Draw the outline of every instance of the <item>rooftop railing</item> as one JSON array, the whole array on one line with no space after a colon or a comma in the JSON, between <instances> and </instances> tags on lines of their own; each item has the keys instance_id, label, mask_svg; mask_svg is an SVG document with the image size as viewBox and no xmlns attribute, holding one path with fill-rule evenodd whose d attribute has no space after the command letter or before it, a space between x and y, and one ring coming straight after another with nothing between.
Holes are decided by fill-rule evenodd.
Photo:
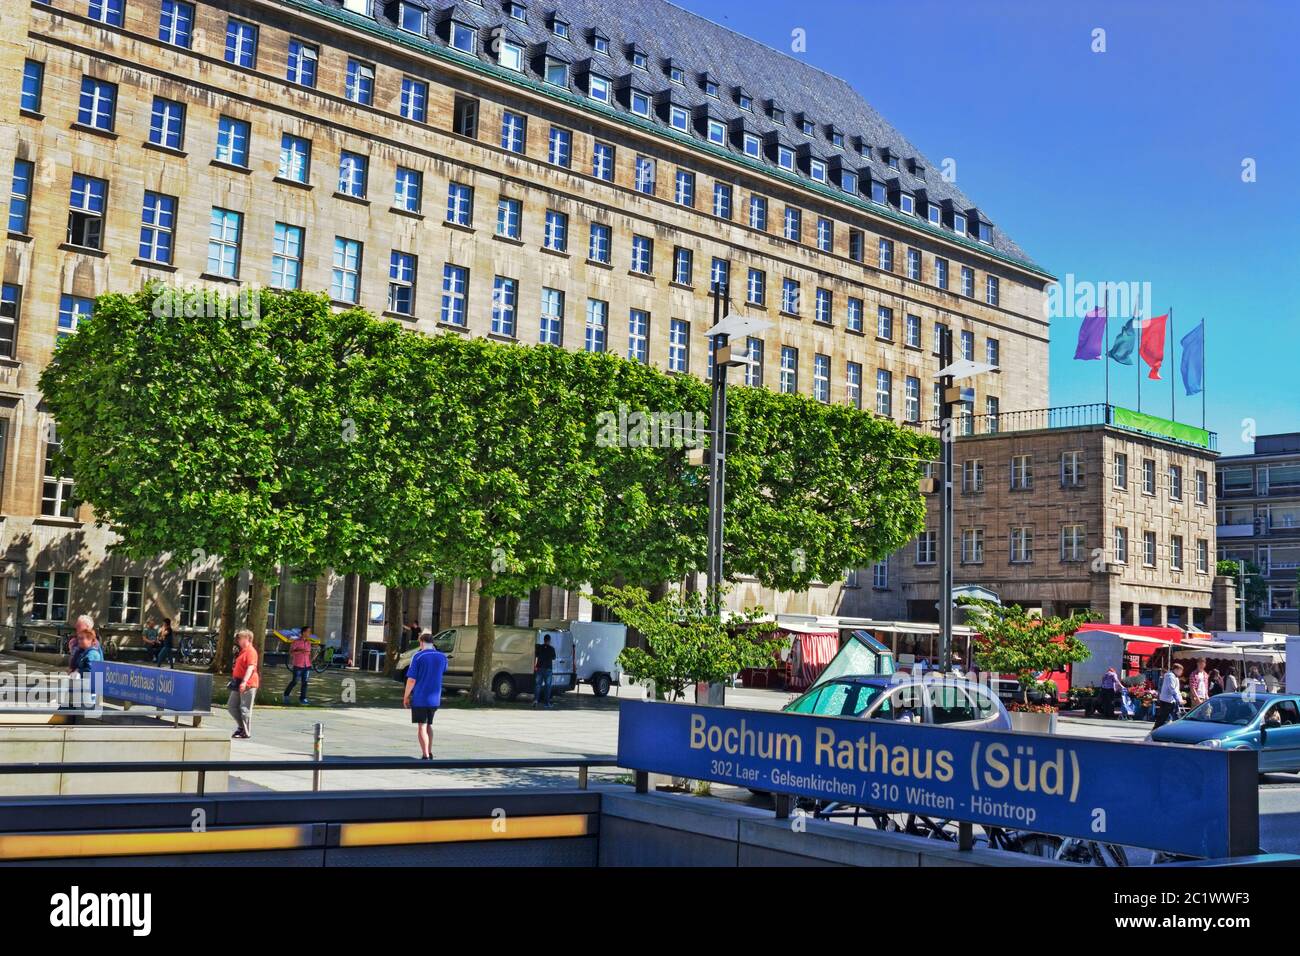
<instances>
[{"instance_id":1,"label":"rooftop railing","mask_svg":"<svg viewBox=\"0 0 1300 956\"><path fill-rule=\"evenodd\" d=\"M957 437L968 437L1045 430L1108 426L1180 444L1218 451L1217 433L1109 404L1095 403L975 415L954 415ZM932 419L919 423L921 428L938 430L939 420Z\"/></svg>"}]
</instances>

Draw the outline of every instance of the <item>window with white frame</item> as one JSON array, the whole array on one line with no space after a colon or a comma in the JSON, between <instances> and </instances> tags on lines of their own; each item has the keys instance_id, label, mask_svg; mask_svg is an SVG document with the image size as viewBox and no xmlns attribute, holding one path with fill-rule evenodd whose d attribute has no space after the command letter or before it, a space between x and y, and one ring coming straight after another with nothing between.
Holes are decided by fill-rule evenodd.
<instances>
[{"instance_id":1,"label":"window with white frame","mask_svg":"<svg viewBox=\"0 0 1300 956\"><path fill-rule=\"evenodd\" d=\"M518 283L514 278L495 275L493 290L491 328L493 334L508 338L515 338L517 329Z\"/></svg>"},{"instance_id":2,"label":"window with white frame","mask_svg":"<svg viewBox=\"0 0 1300 956\"><path fill-rule=\"evenodd\" d=\"M311 148L310 140L283 132L279 159L278 176L282 179L298 183L305 183L309 180ZM340 174L340 192L344 192L343 179L343 165L341 161ZM356 155L345 152L342 157L353 157Z\"/></svg>"},{"instance_id":3,"label":"window with white frame","mask_svg":"<svg viewBox=\"0 0 1300 956\"><path fill-rule=\"evenodd\" d=\"M414 305L416 298L417 259L415 255L392 249L390 259L390 273L388 295L388 311L397 315L408 316L414 315Z\"/></svg>"},{"instance_id":4,"label":"window with white frame","mask_svg":"<svg viewBox=\"0 0 1300 956\"><path fill-rule=\"evenodd\" d=\"M979 564L984 562L984 530L980 528L969 528L962 531L960 561L964 564Z\"/></svg>"},{"instance_id":5,"label":"window with white frame","mask_svg":"<svg viewBox=\"0 0 1300 956\"><path fill-rule=\"evenodd\" d=\"M57 461L62 445L55 426L51 425L47 437L45 449L42 492L41 515L51 517L72 518L74 509L74 481L57 467Z\"/></svg>"},{"instance_id":6,"label":"window with white frame","mask_svg":"<svg viewBox=\"0 0 1300 956\"><path fill-rule=\"evenodd\" d=\"M1062 452L1060 463L1060 478L1062 487L1081 487L1084 483L1084 455L1082 451L1076 450Z\"/></svg>"},{"instance_id":7,"label":"window with white frame","mask_svg":"<svg viewBox=\"0 0 1300 956\"><path fill-rule=\"evenodd\" d=\"M653 240L646 236L634 235L632 239L631 260L631 272L648 275L653 273Z\"/></svg>"},{"instance_id":8,"label":"window with white frame","mask_svg":"<svg viewBox=\"0 0 1300 956\"><path fill-rule=\"evenodd\" d=\"M297 39L290 39L288 46L286 78L289 82L308 87L315 87L317 78L318 56L318 48Z\"/></svg>"},{"instance_id":9,"label":"window with white frame","mask_svg":"<svg viewBox=\"0 0 1300 956\"><path fill-rule=\"evenodd\" d=\"M747 278L747 303L759 306L765 306L766 272L755 268L749 268Z\"/></svg>"},{"instance_id":10,"label":"window with white frame","mask_svg":"<svg viewBox=\"0 0 1300 956\"><path fill-rule=\"evenodd\" d=\"M454 182L450 182L448 186L448 194L446 216L446 221L450 224L463 227L472 227L473 215L473 188L465 184Z\"/></svg>"},{"instance_id":11,"label":"window with white frame","mask_svg":"<svg viewBox=\"0 0 1300 956\"><path fill-rule=\"evenodd\" d=\"M892 416L892 371L884 369L878 369L876 377L876 414L887 417Z\"/></svg>"},{"instance_id":12,"label":"window with white frame","mask_svg":"<svg viewBox=\"0 0 1300 956\"><path fill-rule=\"evenodd\" d=\"M1146 567L1155 567L1157 562L1157 548L1156 535L1154 531L1143 531L1143 562Z\"/></svg>"},{"instance_id":13,"label":"window with white frame","mask_svg":"<svg viewBox=\"0 0 1300 956\"><path fill-rule=\"evenodd\" d=\"M921 382L918 377L908 376L905 380L905 388L904 397L905 401L904 408L905 421L912 423L920 422L921 410Z\"/></svg>"},{"instance_id":14,"label":"window with white frame","mask_svg":"<svg viewBox=\"0 0 1300 956\"><path fill-rule=\"evenodd\" d=\"M359 300L360 278L362 255L362 245L359 241L340 236L335 236L331 275L331 298L337 302L356 304Z\"/></svg>"},{"instance_id":15,"label":"window with white frame","mask_svg":"<svg viewBox=\"0 0 1300 956\"><path fill-rule=\"evenodd\" d=\"M541 297L539 343L558 346L562 345L565 304L565 295L563 291L550 288L543 288Z\"/></svg>"},{"instance_id":16,"label":"window with white frame","mask_svg":"<svg viewBox=\"0 0 1300 956\"><path fill-rule=\"evenodd\" d=\"M303 256L303 228L277 221L274 226L272 257L271 286L275 288L287 290L295 290L301 287Z\"/></svg>"},{"instance_id":17,"label":"window with white frame","mask_svg":"<svg viewBox=\"0 0 1300 956\"><path fill-rule=\"evenodd\" d=\"M1169 554L1171 570L1178 571L1183 570L1183 537L1179 535L1173 535L1170 539L1170 547Z\"/></svg>"},{"instance_id":18,"label":"window with white frame","mask_svg":"<svg viewBox=\"0 0 1300 956\"><path fill-rule=\"evenodd\" d=\"M1033 463L1031 455L1016 455L1011 458L1010 475L1010 486L1012 490L1027 490L1033 487Z\"/></svg>"},{"instance_id":19,"label":"window with white frame","mask_svg":"<svg viewBox=\"0 0 1300 956\"><path fill-rule=\"evenodd\" d=\"M607 347L609 307L608 302L595 299L588 299L584 340L584 350L593 353L604 353Z\"/></svg>"},{"instance_id":20,"label":"window with white frame","mask_svg":"<svg viewBox=\"0 0 1300 956\"><path fill-rule=\"evenodd\" d=\"M1113 559L1115 563L1122 564L1128 564L1128 528L1118 526L1114 528L1113 537Z\"/></svg>"},{"instance_id":21,"label":"window with white frame","mask_svg":"<svg viewBox=\"0 0 1300 956\"><path fill-rule=\"evenodd\" d=\"M985 482L985 471L983 459L964 459L962 470L962 492L968 494L977 494L984 492Z\"/></svg>"},{"instance_id":22,"label":"window with white frame","mask_svg":"<svg viewBox=\"0 0 1300 956\"><path fill-rule=\"evenodd\" d=\"M916 540L915 565L934 565L937 560L937 532L930 530L921 533Z\"/></svg>"},{"instance_id":23,"label":"window with white frame","mask_svg":"<svg viewBox=\"0 0 1300 956\"><path fill-rule=\"evenodd\" d=\"M690 326L687 321L679 319L671 319L670 326L668 360L668 367L669 371L686 374L689 370L689 338Z\"/></svg>"},{"instance_id":24,"label":"window with white frame","mask_svg":"<svg viewBox=\"0 0 1300 956\"><path fill-rule=\"evenodd\" d=\"M212 598L212 584L211 580L189 579L184 582L182 590L181 610L179 616L180 627L191 628L208 628L211 624Z\"/></svg>"},{"instance_id":25,"label":"window with white frame","mask_svg":"<svg viewBox=\"0 0 1300 956\"><path fill-rule=\"evenodd\" d=\"M518 240L521 235L521 226L522 206L521 201L507 197L500 197L498 202L496 234L503 238Z\"/></svg>"},{"instance_id":26,"label":"window with white frame","mask_svg":"<svg viewBox=\"0 0 1300 956\"><path fill-rule=\"evenodd\" d=\"M567 243L569 220L568 214L553 210L547 210L545 215L544 226L543 247L551 251L563 253L567 251Z\"/></svg>"},{"instance_id":27,"label":"window with white frame","mask_svg":"<svg viewBox=\"0 0 1300 956\"><path fill-rule=\"evenodd\" d=\"M32 620L54 622L65 622L68 618L68 612L71 576L67 571L37 570L34 575L33 588L33 604L31 612Z\"/></svg>"},{"instance_id":28,"label":"window with white frame","mask_svg":"<svg viewBox=\"0 0 1300 956\"><path fill-rule=\"evenodd\" d=\"M444 269L440 313L440 320L443 324L460 327L467 326L467 299L469 276L469 269L446 262Z\"/></svg>"},{"instance_id":29,"label":"window with white frame","mask_svg":"<svg viewBox=\"0 0 1300 956\"><path fill-rule=\"evenodd\" d=\"M115 575L110 578L109 623L123 625L139 624L141 620L142 604L142 578L138 576Z\"/></svg>"},{"instance_id":30,"label":"window with white frame","mask_svg":"<svg viewBox=\"0 0 1300 956\"><path fill-rule=\"evenodd\" d=\"M588 258L593 262L608 265L611 261L611 227L605 224L592 222L590 226Z\"/></svg>"},{"instance_id":31,"label":"window with white frame","mask_svg":"<svg viewBox=\"0 0 1300 956\"><path fill-rule=\"evenodd\" d=\"M790 346L782 346L780 352L779 391L784 394L796 394L798 389L798 349Z\"/></svg>"},{"instance_id":32,"label":"window with white frame","mask_svg":"<svg viewBox=\"0 0 1300 956\"><path fill-rule=\"evenodd\" d=\"M859 333L863 332L864 316L864 301L860 298L851 296L847 298L846 321L846 330Z\"/></svg>"},{"instance_id":33,"label":"window with white frame","mask_svg":"<svg viewBox=\"0 0 1300 956\"><path fill-rule=\"evenodd\" d=\"M818 353L814 355L813 376L813 396L815 400L825 403L830 401L831 360L828 355Z\"/></svg>"},{"instance_id":34,"label":"window with white frame","mask_svg":"<svg viewBox=\"0 0 1300 956\"><path fill-rule=\"evenodd\" d=\"M1033 563L1033 529L1024 525L1010 529L1010 562L1018 564Z\"/></svg>"},{"instance_id":35,"label":"window with white frame","mask_svg":"<svg viewBox=\"0 0 1300 956\"><path fill-rule=\"evenodd\" d=\"M862 378L863 372L861 363L851 361L846 363L846 403L855 409L862 410Z\"/></svg>"},{"instance_id":36,"label":"window with white frame","mask_svg":"<svg viewBox=\"0 0 1300 956\"><path fill-rule=\"evenodd\" d=\"M1066 562L1079 562L1085 560L1086 546L1086 534L1084 525L1078 524L1068 524L1061 527L1061 561Z\"/></svg>"},{"instance_id":37,"label":"window with white frame","mask_svg":"<svg viewBox=\"0 0 1300 956\"><path fill-rule=\"evenodd\" d=\"M647 364L649 357L649 332L650 316L647 311L632 308L629 313L629 336L628 359L643 364Z\"/></svg>"},{"instance_id":38,"label":"window with white frame","mask_svg":"<svg viewBox=\"0 0 1300 956\"><path fill-rule=\"evenodd\" d=\"M884 340L893 341L893 309L882 305L878 307L877 332L877 337Z\"/></svg>"}]
</instances>

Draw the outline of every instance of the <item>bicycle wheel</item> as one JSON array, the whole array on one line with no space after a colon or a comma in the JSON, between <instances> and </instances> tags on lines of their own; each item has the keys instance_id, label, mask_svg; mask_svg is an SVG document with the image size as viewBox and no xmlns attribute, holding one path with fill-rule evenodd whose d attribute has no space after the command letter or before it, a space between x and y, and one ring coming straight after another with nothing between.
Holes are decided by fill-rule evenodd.
<instances>
[{"instance_id":1,"label":"bicycle wheel","mask_svg":"<svg viewBox=\"0 0 1300 956\"><path fill-rule=\"evenodd\" d=\"M330 654L323 648L316 653L311 662L312 670L316 673L323 673L330 665Z\"/></svg>"}]
</instances>

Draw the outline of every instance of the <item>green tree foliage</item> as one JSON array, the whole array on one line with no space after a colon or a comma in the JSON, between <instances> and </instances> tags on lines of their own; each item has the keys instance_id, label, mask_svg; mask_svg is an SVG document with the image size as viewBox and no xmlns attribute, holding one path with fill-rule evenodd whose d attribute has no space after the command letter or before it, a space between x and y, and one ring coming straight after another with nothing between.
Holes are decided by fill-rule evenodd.
<instances>
[{"instance_id":1,"label":"green tree foliage","mask_svg":"<svg viewBox=\"0 0 1300 956\"><path fill-rule=\"evenodd\" d=\"M1216 575L1229 577L1234 581L1238 601L1244 598L1246 605L1246 630L1259 630L1262 626L1262 620L1258 609L1268 601L1268 589L1267 584L1259 566L1252 561L1245 561L1244 566L1246 578L1244 594L1240 574L1241 570L1236 560L1219 560L1216 565ZM1226 609L1235 627L1240 625L1240 607ZM1300 572L1296 580L1300 587Z\"/></svg>"},{"instance_id":2,"label":"green tree foliage","mask_svg":"<svg viewBox=\"0 0 1300 956\"><path fill-rule=\"evenodd\" d=\"M672 592L660 600L652 600L647 590L636 587L611 588L593 599L611 609L619 619L642 634L644 647L627 647L618 658L625 674L640 682L653 682L657 694L673 700L682 700L687 688L697 683L720 683L744 668L767 668L786 641L775 634L770 623L761 623L764 614L761 608L751 608L734 615L712 606L703 592L687 592L683 598Z\"/></svg>"},{"instance_id":3,"label":"green tree foliage","mask_svg":"<svg viewBox=\"0 0 1300 956\"><path fill-rule=\"evenodd\" d=\"M967 624L978 633L975 643L975 662L981 671L1016 675L1026 702L1029 689L1036 683L1040 674L1062 671L1070 664L1085 660L1091 655L1090 648L1075 636L1079 627L1099 617L1091 611L1065 618L1033 616L1018 605L1002 605L983 599L961 598L958 603L967 611Z\"/></svg>"}]
</instances>

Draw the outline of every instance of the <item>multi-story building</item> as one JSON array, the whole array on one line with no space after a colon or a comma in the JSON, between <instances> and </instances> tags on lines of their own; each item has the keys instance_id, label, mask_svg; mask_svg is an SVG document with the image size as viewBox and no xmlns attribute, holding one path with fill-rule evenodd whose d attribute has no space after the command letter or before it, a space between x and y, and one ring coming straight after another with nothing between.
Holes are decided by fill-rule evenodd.
<instances>
[{"instance_id":1,"label":"multi-story building","mask_svg":"<svg viewBox=\"0 0 1300 956\"><path fill-rule=\"evenodd\" d=\"M954 587L977 586L995 593L1001 601L1062 616L1090 609L1112 624L1204 626L1215 595L1215 434L1145 416L1137 418L1113 406L1095 405L965 417L954 450ZM929 495L927 531L910 546L856 579L857 588L846 591L845 612L883 619L937 621L939 585L938 560L939 494Z\"/></svg>"},{"instance_id":2,"label":"multi-story building","mask_svg":"<svg viewBox=\"0 0 1300 956\"><path fill-rule=\"evenodd\" d=\"M1257 566L1266 586L1265 599L1253 608L1263 631L1300 633L1300 618L1297 611L1297 588L1300 583L1300 432L1257 436L1253 454L1222 457L1218 464L1218 557L1226 560L1250 562Z\"/></svg>"},{"instance_id":3,"label":"multi-story building","mask_svg":"<svg viewBox=\"0 0 1300 956\"><path fill-rule=\"evenodd\" d=\"M71 609L95 608L134 628L145 608L179 615L186 626L210 624L215 567L163 576L154 565L104 557L106 540L46 458L57 437L42 421L37 379L58 337L73 334L99 294L157 281L232 289L243 284L324 290L341 306L359 305L421 331L612 351L675 373L707 373L710 287L725 282L736 307L775 323L752 343L744 381L916 422L933 414L937 330L955 329L966 352L991 359L1007 373L980 384L993 409L1045 406L1048 335L1044 295L1048 275L845 82L662 1L460 0L432 5L422 0L6 0L0 63L9 91L0 110L0 197L9 209L0 318L0 420L6 620L57 621ZM308 589L285 584L275 599L280 621L351 633L374 619L366 583L329 578ZM464 582L426 591L419 603L425 624L472 618L474 599ZM574 595L502 603L502 615L575 613ZM838 582L767 605L828 612L840 603Z\"/></svg>"}]
</instances>

